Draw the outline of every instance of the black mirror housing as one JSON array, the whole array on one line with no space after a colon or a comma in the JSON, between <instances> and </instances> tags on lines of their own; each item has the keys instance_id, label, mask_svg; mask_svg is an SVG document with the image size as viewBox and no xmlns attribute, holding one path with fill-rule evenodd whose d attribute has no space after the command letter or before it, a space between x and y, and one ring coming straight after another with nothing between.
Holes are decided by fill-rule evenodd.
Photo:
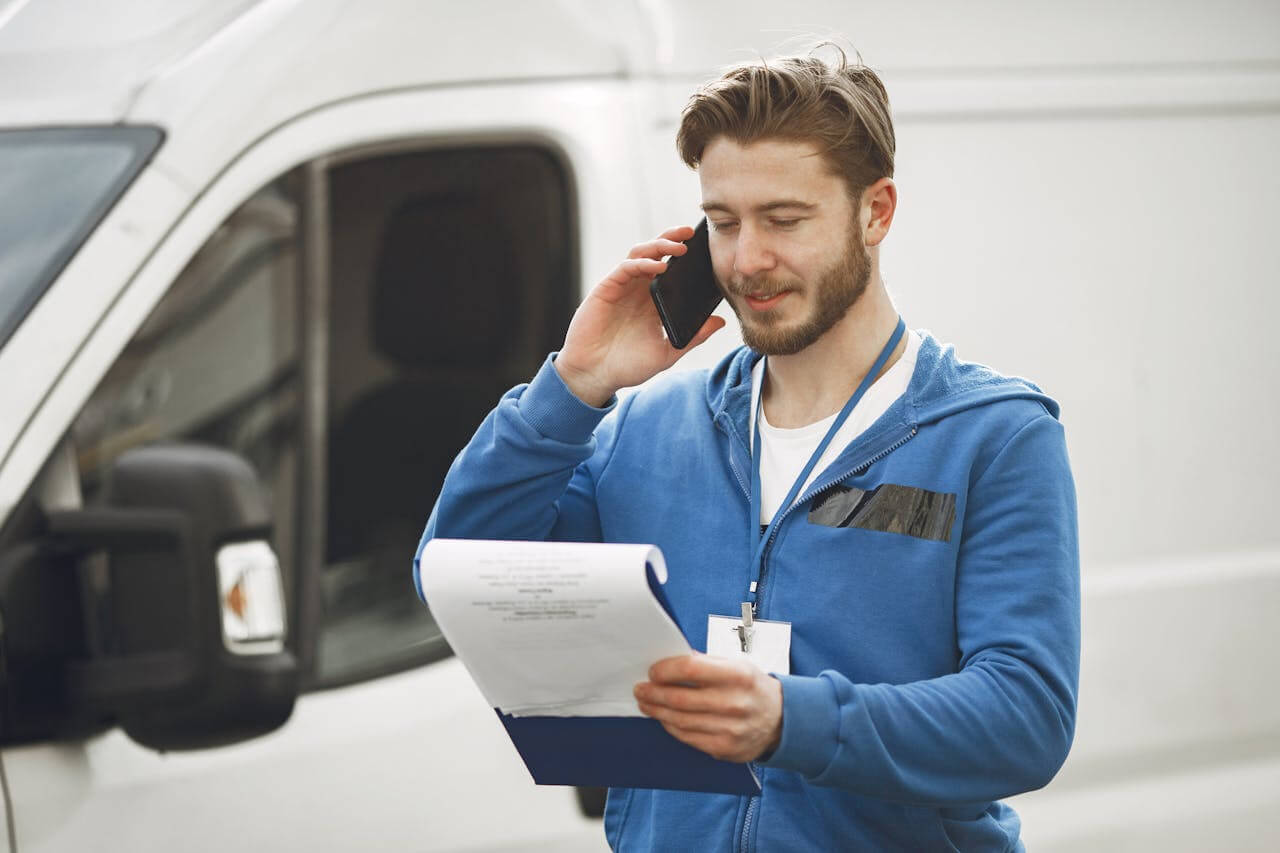
<instances>
[{"instance_id":1,"label":"black mirror housing","mask_svg":"<svg viewBox=\"0 0 1280 853\"><path fill-rule=\"evenodd\" d=\"M142 447L122 454L110 469L100 507L49 512L40 551L0 576L0 600L8 611L22 610L14 592L41 588L28 572L79 571L79 604L84 653L64 659L63 693L71 718L115 718L134 741L158 750L197 749L235 742L272 731L289 719L298 690L297 663L284 644L285 626L278 565L267 543L272 525L266 498L252 468L237 454L191 443ZM16 611L5 620L11 643L32 646ZM268 616L258 620L258 635L246 633L239 619L253 605ZM106 564L96 574L85 570L87 560ZM42 598L46 611L52 596Z\"/></svg>"}]
</instances>

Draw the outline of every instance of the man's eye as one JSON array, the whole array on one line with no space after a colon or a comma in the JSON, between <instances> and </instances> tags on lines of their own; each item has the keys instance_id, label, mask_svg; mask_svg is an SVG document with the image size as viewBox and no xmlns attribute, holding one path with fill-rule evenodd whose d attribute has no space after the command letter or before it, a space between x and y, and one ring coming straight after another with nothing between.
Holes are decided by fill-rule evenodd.
<instances>
[{"instance_id":1,"label":"man's eye","mask_svg":"<svg viewBox=\"0 0 1280 853\"><path fill-rule=\"evenodd\" d=\"M709 221L709 227L716 232L726 232L737 226L737 223L732 221L712 222Z\"/></svg>"},{"instance_id":2,"label":"man's eye","mask_svg":"<svg viewBox=\"0 0 1280 853\"><path fill-rule=\"evenodd\" d=\"M783 228L791 228L797 225L801 220L797 218L795 219L773 219L772 222L775 226Z\"/></svg>"}]
</instances>

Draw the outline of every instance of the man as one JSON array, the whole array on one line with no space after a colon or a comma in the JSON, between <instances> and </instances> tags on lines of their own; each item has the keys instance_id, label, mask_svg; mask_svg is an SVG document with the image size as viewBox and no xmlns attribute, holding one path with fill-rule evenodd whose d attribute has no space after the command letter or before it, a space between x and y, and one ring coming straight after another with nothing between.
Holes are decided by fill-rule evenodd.
<instances>
[{"instance_id":1,"label":"man","mask_svg":"<svg viewBox=\"0 0 1280 853\"><path fill-rule=\"evenodd\" d=\"M757 762L763 791L756 797L645 790L611 790L605 826L610 845L620 850L1020 850L1018 817L997 799L1046 784L1064 760L1073 735L1080 635L1075 498L1056 404L1032 385L962 361L926 333L905 332L879 274L879 248L895 216L894 135L885 90L874 72L841 59L833 65L809 56L737 68L695 93L684 113L677 141L683 159L699 173L714 269L747 343L711 370L673 375L618 402L615 392L644 382L681 358L665 341L646 287L693 232L679 227L636 247L578 308L563 345L530 383L508 392L452 468L422 540L435 536L656 543L669 563L667 595L694 648L708 648L708 616L740 616L743 603L790 638L790 672L766 672L740 656L695 655L656 662L635 692L639 708L679 739L720 759ZM692 342L696 347L724 324L712 317Z\"/></svg>"}]
</instances>

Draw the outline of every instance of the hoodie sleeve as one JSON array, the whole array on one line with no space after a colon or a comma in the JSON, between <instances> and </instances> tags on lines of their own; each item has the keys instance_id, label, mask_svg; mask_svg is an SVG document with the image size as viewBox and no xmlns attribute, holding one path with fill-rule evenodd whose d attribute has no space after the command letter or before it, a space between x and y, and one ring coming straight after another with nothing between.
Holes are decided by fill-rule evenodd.
<instances>
[{"instance_id":1,"label":"hoodie sleeve","mask_svg":"<svg viewBox=\"0 0 1280 853\"><path fill-rule=\"evenodd\" d=\"M957 673L901 685L854 683L836 671L824 671L815 677L779 676L783 686L783 730L780 745L764 764L800 772L815 784L844 788L873 798L936 806L990 801L1046 785L1065 760L1073 738L1079 665L1080 619L1079 566L1075 494L1061 424L1046 413L1019 428L970 487L956 574L956 616L959 665Z\"/></svg>"},{"instance_id":2,"label":"hoodie sleeve","mask_svg":"<svg viewBox=\"0 0 1280 853\"><path fill-rule=\"evenodd\" d=\"M595 504L595 473L602 468L612 444L614 418L604 419L617 405L616 397L601 410L583 403L568 389L554 367L552 353L531 382L507 392L451 466L413 558L413 577L419 598L423 597L418 570L424 544L434 537L520 540L601 541L600 524Z\"/></svg>"}]
</instances>

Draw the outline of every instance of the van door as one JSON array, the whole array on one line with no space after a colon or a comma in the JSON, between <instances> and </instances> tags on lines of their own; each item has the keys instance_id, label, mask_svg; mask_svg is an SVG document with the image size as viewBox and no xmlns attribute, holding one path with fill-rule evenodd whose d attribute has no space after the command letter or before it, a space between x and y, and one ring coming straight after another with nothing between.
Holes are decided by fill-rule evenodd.
<instances>
[{"instance_id":1,"label":"van door","mask_svg":"<svg viewBox=\"0 0 1280 853\"><path fill-rule=\"evenodd\" d=\"M18 844L26 851L224 849L231 845L276 849L604 849L600 822L584 817L572 789L535 787L489 708L416 599L409 571L413 548L449 461L503 390L527 378L560 341L583 283L599 276L644 230L644 180L629 168L635 91L621 80L406 92L355 100L301 118L248 149L205 190L136 273L30 421L50 428L21 435L13 451L46 459L18 502L36 516L50 493L92 504L110 462L131 446L175 439L219 445L250 461L271 497L273 540L286 580L288 644L303 665L305 690L287 724L268 736L217 749L161 754L146 750L112 727L88 737L5 745L4 754ZM21 511L0 531L0 553L24 533ZM102 352L119 353L97 364L84 360Z\"/></svg>"}]
</instances>

